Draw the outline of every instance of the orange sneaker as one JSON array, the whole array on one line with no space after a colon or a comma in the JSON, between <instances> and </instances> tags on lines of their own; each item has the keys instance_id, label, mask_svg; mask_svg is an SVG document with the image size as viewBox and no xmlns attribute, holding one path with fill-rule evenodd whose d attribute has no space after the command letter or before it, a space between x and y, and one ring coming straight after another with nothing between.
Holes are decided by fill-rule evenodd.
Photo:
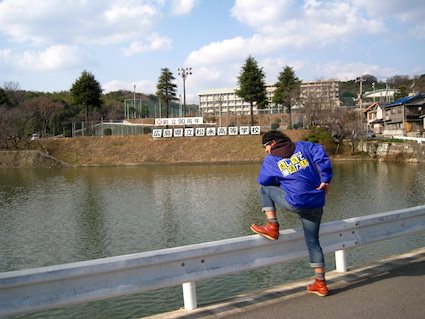
<instances>
[{"instance_id":1,"label":"orange sneaker","mask_svg":"<svg viewBox=\"0 0 425 319\"><path fill-rule=\"evenodd\" d=\"M326 284L325 280L323 280L315 279L315 281L313 284L309 284L307 287L307 291L310 293L314 293L322 297L327 296L329 293L329 291L326 285Z\"/></svg>"},{"instance_id":2,"label":"orange sneaker","mask_svg":"<svg viewBox=\"0 0 425 319\"><path fill-rule=\"evenodd\" d=\"M279 236L279 224L277 223L272 223L268 222L265 226L255 225L257 224L252 224L250 228L254 232L268 239L273 240L277 240Z\"/></svg>"}]
</instances>

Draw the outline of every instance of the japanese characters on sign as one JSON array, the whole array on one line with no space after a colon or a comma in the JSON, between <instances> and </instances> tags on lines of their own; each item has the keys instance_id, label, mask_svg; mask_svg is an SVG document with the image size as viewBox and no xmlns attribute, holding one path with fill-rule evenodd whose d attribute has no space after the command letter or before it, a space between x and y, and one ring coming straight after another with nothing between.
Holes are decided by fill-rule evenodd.
<instances>
[{"instance_id":1,"label":"japanese characters on sign","mask_svg":"<svg viewBox=\"0 0 425 319\"><path fill-rule=\"evenodd\" d=\"M155 121L155 126L179 125L196 125L203 124L203 117L189 117L185 118L156 118Z\"/></svg>"},{"instance_id":2,"label":"japanese characters on sign","mask_svg":"<svg viewBox=\"0 0 425 319\"><path fill-rule=\"evenodd\" d=\"M246 135L260 135L260 126L242 126L240 127L206 127L184 128L177 128L157 129L153 129L152 134L153 138L158 138L165 137L163 138L176 137L198 137L207 136Z\"/></svg>"}]
</instances>

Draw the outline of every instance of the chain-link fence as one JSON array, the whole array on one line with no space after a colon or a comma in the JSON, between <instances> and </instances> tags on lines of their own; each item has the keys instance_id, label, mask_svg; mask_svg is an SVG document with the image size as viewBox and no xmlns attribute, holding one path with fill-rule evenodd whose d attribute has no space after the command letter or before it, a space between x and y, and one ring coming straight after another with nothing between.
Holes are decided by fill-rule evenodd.
<instances>
[{"instance_id":1,"label":"chain-link fence","mask_svg":"<svg viewBox=\"0 0 425 319\"><path fill-rule=\"evenodd\" d=\"M111 121L89 121L87 126L86 122L76 122L72 123L72 130L64 135L68 137L89 136L119 136L151 134L155 128L162 128L155 125L153 120L145 119L145 122L137 122L137 120ZM252 126L250 122L251 118L249 115L239 115L219 116L209 115L204 118L204 123L200 125L168 125L167 128L188 127L231 127ZM289 129L289 114L277 114L255 114L254 119L254 126L260 126L262 131L266 131L272 129ZM304 114L300 113L292 113L291 118L292 128L297 129L301 129L305 128L304 121Z\"/></svg>"}]
</instances>

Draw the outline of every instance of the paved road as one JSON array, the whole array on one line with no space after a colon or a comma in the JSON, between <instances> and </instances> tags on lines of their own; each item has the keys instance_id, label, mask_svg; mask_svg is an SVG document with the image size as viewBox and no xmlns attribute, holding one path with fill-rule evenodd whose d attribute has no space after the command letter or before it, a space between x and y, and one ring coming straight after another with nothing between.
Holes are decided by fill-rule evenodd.
<instances>
[{"instance_id":1,"label":"paved road","mask_svg":"<svg viewBox=\"0 0 425 319\"><path fill-rule=\"evenodd\" d=\"M197 309L191 312L183 310L151 317L151 318L174 319L180 318L191 319L201 318L206 319L216 318L237 319L280 319L284 318L297 319L349 319L357 318L368 319L397 319L401 318L410 319L425 319L425 247L413 252L387 259L360 269L350 271L344 275L334 272L328 273L328 278L331 294L327 297L320 297L305 292L305 287L308 281L300 281L288 285L284 285L255 294L241 296L227 302Z\"/></svg>"}]
</instances>

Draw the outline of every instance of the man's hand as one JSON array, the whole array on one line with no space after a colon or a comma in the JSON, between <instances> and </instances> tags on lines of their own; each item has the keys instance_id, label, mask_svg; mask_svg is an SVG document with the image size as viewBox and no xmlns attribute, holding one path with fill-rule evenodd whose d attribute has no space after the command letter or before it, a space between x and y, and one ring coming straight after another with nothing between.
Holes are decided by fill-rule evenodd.
<instances>
[{"instance_id":1,"label":"man's hand","mask_svg":"<svg viewBox=\"0 0 425 319\"><path fill-rule=\"evenodd\" d=\"M322 190L326 191L330 188L330 184L328 183L323 183L323 182L319 185L320 186L315 189L318 190Z\"/></svg>"}]
</instances>

